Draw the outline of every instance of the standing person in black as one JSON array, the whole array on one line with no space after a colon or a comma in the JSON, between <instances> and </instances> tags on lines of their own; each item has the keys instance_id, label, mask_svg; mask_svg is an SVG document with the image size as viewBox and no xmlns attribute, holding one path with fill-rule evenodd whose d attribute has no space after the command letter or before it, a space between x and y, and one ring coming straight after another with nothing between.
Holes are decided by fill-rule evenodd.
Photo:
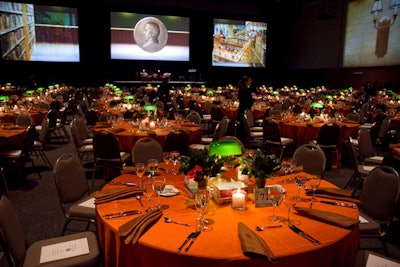
<instances>
[{"instance_id":1,"label":"standing person in black","mask_svg":"<svg viewBox=\"0 0 400 267\"><path fill-rule=\"evenodd\" d=\"M160 100L166 104L169 102L171 102L170 93L170 89L171 91L172 87L170 83L170 76L163 76L163 81L159 88L158 89L158 96L159 100Z\"/></svg>"},{"instance_id":2,"label":"standing person in black","mask_svg":"<svg viewBox=\"0 0 400 267\"><path fill-rule=\"evenodd\" d=\"M246 109L251 109L252 105L253 107L254 100L252 95L253 91L252 87L251 87L253 80L250 76L246 75L244 75L238 83L238 94L239 104L237 116L237 121L239 122L237 130L237 136L241 141L245 142L246 136L244 128L243 114Z\"/></svg>"}]
</instances>

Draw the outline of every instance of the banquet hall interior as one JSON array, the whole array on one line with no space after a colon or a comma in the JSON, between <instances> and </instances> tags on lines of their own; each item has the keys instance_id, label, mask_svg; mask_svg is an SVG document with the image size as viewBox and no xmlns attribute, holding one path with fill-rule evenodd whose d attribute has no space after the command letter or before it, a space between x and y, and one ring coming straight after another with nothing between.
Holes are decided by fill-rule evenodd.
<instances>
[{"instance_id":1,"label":"banquet hall interior","mask_svg":"<svg viewBox=\"0 0 400 267\"><path fill-rule=\"evenodd\" d=\"M48 246L57 236L70 243L74 234L96 233L96 240L86 241L88 251L65 257L67 266L79 260L78 266L250 266L267 266L276 259L276 266L370 266L366 264L400 264L400 42L400 21L397 17L399 1L310 0L226 1L155 0L150 3L137 0L69 1L32 0L28 1L0 1L1 72L0 85L0 267L21 266L23 262L43 266L58 259L42 259L39 246L23 252L23 256L9 256L9 251L22 229L27 246L34 246L38 240L46 240ZM192 204L201 186L196 175L200 175L210 193L205 215ZM155 181L159 175L176 191L154 191L151 197L146 196L145 180ZM145 45L145 23L157 24L159 33L157 43L148 49ZM11 202L21 227L7 234L11 224L3 214L8 213L6 198ZM244 230L264 248L261 261L259 251L246 253ZM192 238L187 252L175 250L191 231L184 223L202 233L197 240ZM124 240L123 230L133 218L142 219L144 225ZM277 183L287 192L274 208L269 194ZM379 233L372 238L366 238L363 219L372 222ZM256 160L257 151L278 163L264 163L257 169ZM245 189L244 207L237 207L234 198L240 189ZM79 161L78 166L65 165L68 171L60 172L66 155ZM251 105L243 109L241 90L250 90ZM322 165L313 153L302 157L296 153L306 147L320 154ZM156 157L158 169L152 174L146 161ZM297 194L294 206L286 206L292 189ZM291 224L304 230L302 238L289 230ZM103 199L119 190L126 190L125 197L113 195L114 199ZM319 188L310 186L313 176L321 177ZM139 176L138 162L147 164L144 176ZM233 144L240 152L224 151L223 145ZM309 233L319 242L311 243L303 237ZM266 187L257 185L259 175L265 178ZM280 221L269 221L271 213L279 215ZM134 209L136 213L120 216L119 212ZM216 173L209 167L210 159L218 168ZM371 181L382 169L381 181ZM306 176L303 186L296 182L300 176ZM161 215L178 220L169 224ZM286 160L295 158L292 168L287 166ZM209 242L221 242L211 251ZM233 186L225 199L225 186ZM278 229L267 228L278 223ZM242 86L247 78L251 84ZM65 208L72 204L76 210ZM171 151L178 154L173 160Z\"/></svg>"}]
</instances>

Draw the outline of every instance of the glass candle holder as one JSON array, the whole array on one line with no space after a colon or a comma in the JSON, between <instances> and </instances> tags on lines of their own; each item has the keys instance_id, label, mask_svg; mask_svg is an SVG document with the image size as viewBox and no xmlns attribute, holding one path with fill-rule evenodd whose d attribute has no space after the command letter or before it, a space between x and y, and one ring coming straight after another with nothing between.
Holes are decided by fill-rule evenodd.
<instances>
[{"instance_id":1,"label":"glass candle holder","mask_svg":"<svg viewBox=\"0 0 400 267\"><path fill-rule=\"evenodd\" d=\"M246 210L247 208L247 192L244 190L239 188L232 191L232 198L231 205L232 209L241 210Z\"/></svg>"}]
</instances>

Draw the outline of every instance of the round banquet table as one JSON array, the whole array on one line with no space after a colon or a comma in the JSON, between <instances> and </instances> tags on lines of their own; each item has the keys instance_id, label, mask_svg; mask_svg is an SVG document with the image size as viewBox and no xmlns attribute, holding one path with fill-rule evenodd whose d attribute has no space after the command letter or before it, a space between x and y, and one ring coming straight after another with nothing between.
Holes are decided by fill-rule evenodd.
<instances>
[{"instance_id":1,"label":"round banquet table","mask_svg":"<svg viewBox=\"0 0 400 267\"><path fill-rule=\"evenodd\" d=\"M211 231L203 232L196 241L188 252L177 252L177 249L194 228L171 223L165 223L162 218L158 221L143 234L135 245L130 244L126 245L123 240L118 234L118 227L138 215L115 218L107 220L103 218L104 214L128 210L137 209L144 211L147 206L143 199L144 206L143 208L135 198L126 198L96 205L99 242L105 258L105 266L139 266L143 267L166 266L182 267L187 266L272 266L270 262L258 258L249 258L243 255L238 235L238 222L242 222L255 231L255 225L271 225L267 217L272 214L272 207L266 207L256 208L252 200L248 200L248 209L243 211L233 210L229 204L219 205L211 200L205 218L213 222ZM327 224L304 217L292 212L291 219L299 222L298 227L320 241L321 245L316 246L293 232L283 222L283 227L270 229L255 233L265 240L278 261L273 266L320 267L353 266L356 253L359 247L359 237L358 224L352 229L346 229ZM163 211L163 216L182 222L195 225L199 214L188 204L192 201L184 188L184 178L182 174L175 175L165 174L168 184L173 184L180 192L175 197L161 197L161 203L170 206ZM325 204L317 202L312 207L316 209L327 210L353 218L358 220L358 210ZM123 174L114 180L124 182L139 182L138 177L132 174ZM276 208L276 215L287 217L286 207L282 204ZM323 180L320 187L336 187L327 181ZM295 184L285 184L286 190L297 190ZM123 187L115 184L105 184L104 189ZM309 202L299 202L299 206L309 206ZM278 182L281 177L276 177L268 183ZM229 171L222 176L229 178ZM304 194L302 189L302 196L307 198Z\"/></svg>"},{"instance_id":2,"label":"round banquet table","mask_svg":"<svg viewBox=\"0 0 400 267\"><path fill-rule=\"evenodd\" d=\"M170 121L171 126L166 128L155 128L148 131L146 130L142 131L135 127L127 121L123 121L118 125L114 126L113 128L105 125L104 123L97 123L93 128L92 126L92 131L95 133L101 130L108 130L114 132L118 138L120 147L120 151L131 152L134 145L140 138L150 136L157 140L163 147L164 144L164 140L170 131L180 128L186 131L189 135L189 143L201 143L202 132L200 125L190 123L186 122L179 124L174 121Z\"/></svg>"},{"instance_id":3,"label":"round banquet table","mask_svg":"<svg viewBox=\"0 0 400 267\"><path fill-rule=\"evenodd\" d=\"M34 125L40 125L45 117L46 117L48 110L30 110L29 113L31 115L33 122ZM11 123L15 124L16 123L16 119L18 115L18 113L12 112L8 112L4 113L1 113L0 118L2 120L6 123Z\"/></svg>"},{"instance_id":4,"label":"round banquet table","mask_svg":"<svg viewBox=\"0 0 400 267\"><path fill-rule=\"evenodd\" d=\"M281 136L290 138L294 139L296 147L307 143L312 140L316 140L318 136L319 129L321 128L324 123L314 123L310 124L305 122L280 122L280 130ZM339 145L349 137L356 138L358 137L359 123L342 122L336 122L340 127L340 132Z\"/></svg>"},{"instance_id":5,"label":"round banquet table","mask_svg":"<svg viewBox=\"0 0 400 267\"><path fill-rule=\"evenodd\" d=\"M10 125L5 125L7 126L0 127L0 148L11 146L13 148L18 148L22 147L24 134L25 134L27 127L22 126Z\"/></svg>"}]
</instances>

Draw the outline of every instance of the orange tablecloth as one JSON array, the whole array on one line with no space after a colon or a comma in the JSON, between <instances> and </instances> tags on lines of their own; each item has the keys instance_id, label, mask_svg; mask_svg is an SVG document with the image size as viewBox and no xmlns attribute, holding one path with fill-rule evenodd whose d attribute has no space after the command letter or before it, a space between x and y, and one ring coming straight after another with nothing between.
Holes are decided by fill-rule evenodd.
<instances>
[{"instance_id":1,"label":"orange tablecloth","mask_svg":"<svg viewBox=\"0 0 400 267\"><path fill-rule=\"evenodd\" d=\"M296 146L297 147L301 145L305 144L312 140L317 140L319 130L324 123L318 123L308 124L304 122L291 122L285 123L281 122L280 125L281 136L290 138L294 139ZM340 132L339 145L350 136L354 138L357 138L359 128L359 124L355 123L347 123L337 122L340 127Z\"/></svg>"},{"instance_id":2,"label":"orange tablecloth","mask_svg":"<svg viewBox=\"0 0 400 267\"><path fill-rule=\"evenodd\" d=\"M233 210L229 205L219 205L211 200L206 218L213 222L211 231L202 233L192 247L189 252L177 252L176 250L193 228L165 222L161 219L148 230L139 240L135 246L125 244L118 234L118 227L124 223L134 218L133 216L123 217L106 220L101 216L112 212L136 209L145 210L134 197L96 205L99 242L105 256L105 266L139 266L143 267L166 266L182 267L187 266L273 266L269 262L244 256L242 252L238 235L238 222L242 222L252 229L257 225L265 225L272 224L267 217L272 214L272 207L256 208L250 199L248 203L248 209L244 211ZM315 246L305 239L293 232L285 225L281 228L269 229L256 233L265 240L277 259L275 266L318 267L353 266L356 253L359 246L359 232L357 226L351 230L341 228L303 217L293 212L290 219L300 221L300 228L320 241L321 245ZM170 207L163 211L163 215L175 220L195 225L198 214L195 210L188 207L187 203L190 199L184 189L184 175L173 176L166 174L167 181L181 191L178 195L171 197L162 197L162 203ZM336 206L328 205L317 202L312 206L316 209L329 210L353 218L358 218L358 210ZM121 181L139 182L135 175L124 174L115 179ZM276 215L287 217L287 210L283 204L276 208ZM328 187L335 187L327 181L322 181L321 186ZM288 184L286 190L297 190L295 184ZM106 184L105 188L115 187L115 185ZM300 206L309 204L303 201Z\"/></svg>"},{"instance_id":3,"label":"orange tablecloth","mask_svg":"<svg viewBox=\"0 0 400 267\"><path fill-rule=\"evenodd\" d=\"M102 129L107 130L123 129L123 131L116 132L115 134L118 138L120 146L121 151L131 152L134 145L139 139L143 137L150 136L154 138L163 146L165 138L171 130L178 128L183 128L189 135L189 143L201 143L202 134L200 125L192 126L188 127L189 124L185 123L181 125L176 123L172 122L173 126L166 128L157 128L152 130L153 133L146 131L140 131L130 123L126 121L122 121L120 125L117 125L113 128L109 127L105 128L101 126L103 124L98 124L92 128L94 132L102 130Z\"/></svg>"},{"instance_id":4,"label":"orange tablecloth","mask_svg":"<svg viewBox=\"0 0 400 267\"><path fill-rule=\"evenodd\" d=\"M10 127L14 127L16 128L9 129L1 127L0 128L0 148L2 148L9 145L13 147L13 148L18 147L22 147L23 139L27 127L26 127L7 126Z\"/></svg>"},{"instance_id":5,"label":"orange tablecloth","mask_svg":"<svg viewBox=\"0 0 400 267\"><path fill-rule=\"evenodd\" d=\"M32 116L33 124L36 125L40 125L42 122L43 118L45 118L47 114L48 110L32 110L28 113ZM6 123L11 123L15 124L18 114L17 114L13 112L6 112L8 113L3 113L0 115L0 119L1 119Z\"/></svg>"}]
</instances>

